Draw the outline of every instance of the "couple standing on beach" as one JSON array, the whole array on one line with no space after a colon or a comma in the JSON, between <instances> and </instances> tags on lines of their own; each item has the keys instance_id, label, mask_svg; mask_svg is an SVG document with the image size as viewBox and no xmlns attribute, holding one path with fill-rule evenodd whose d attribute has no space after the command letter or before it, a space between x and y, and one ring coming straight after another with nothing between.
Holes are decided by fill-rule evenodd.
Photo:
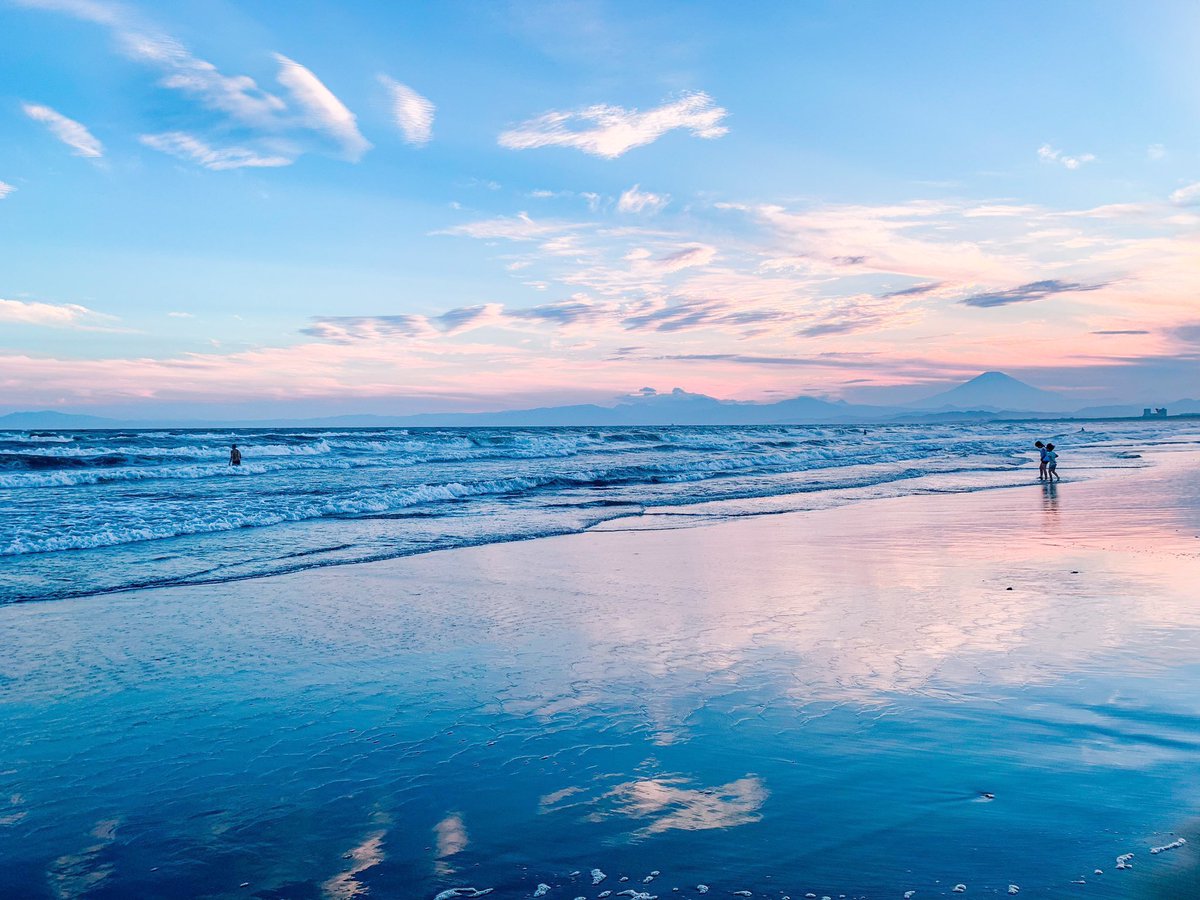
<instances>
[{"instance_id":1,"label":"couple standing on beach","mask_svg":"<svg viewBox=\"0 0 1200 900\"><path fill-rule=\"evenodd\" d=\"M1061 477L1056 473L1058 455L1055 451L1055 445L1038 440L1034 445L1040 453L1039 481L1060 481Z\"/></svg>"}]
</instances>

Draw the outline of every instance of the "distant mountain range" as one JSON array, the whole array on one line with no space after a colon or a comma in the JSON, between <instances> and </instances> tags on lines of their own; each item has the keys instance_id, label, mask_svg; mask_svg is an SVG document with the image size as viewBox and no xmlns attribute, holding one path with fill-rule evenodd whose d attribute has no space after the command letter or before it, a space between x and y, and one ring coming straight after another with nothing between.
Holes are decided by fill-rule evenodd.
<instances>
[{"instance_id":1,"label":"distant mountain range","mask_svg":"<svg viewBox=\"0 0 1200 900\"><path fill-rule=\"evenodd\" d=\"M256 421L208 420L126 420L53 411L17 412L0 417L0 430L52 430L157 427L476 427L530 426L677 425L718 425L985 421L1069 416L1073 418L1120 418L1141 416L1143 408L1130 405L1095 406L1079 409L1065 396L1027 384L1000 372L986 372L960 385L917 402L899 406L869 406L802 396L770 403L722 400L677 389L669 393L645 392L620 399L614 406L587 404L481 413L441 413L395 416L353 414L306 419L276 419ZM1171 414L1200 414L1200 400L1180 400L1166 406Z\"/></svg>"}]
</instances>

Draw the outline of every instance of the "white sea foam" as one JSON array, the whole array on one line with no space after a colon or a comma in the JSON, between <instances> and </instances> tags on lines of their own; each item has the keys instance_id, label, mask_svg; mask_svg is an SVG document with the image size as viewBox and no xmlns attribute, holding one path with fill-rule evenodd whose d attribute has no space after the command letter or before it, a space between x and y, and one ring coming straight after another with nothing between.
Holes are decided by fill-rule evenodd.
<instances>
[{"instance_id":1,"label":"white sea foam","mask_svg":"<svg viewBox=\"0 0 1200 900\"><path fill-rule=\"evenodd\" d=\"M343 517L393 511L425 503L454 500L487 494L498 494L531 489L546 480L514 478L465 484L457 482L381 491L360 490L346 496L297 502L289 506L275 503L252 511L232 510L223 515L203 520L173 521L168 524L120 527L114 526L100 527L83 534L16 535L7 546L0 547L0 556L95 548L188 535L228 531L250 527L261 527L325 517Z\"/></svg>"},{"instance_id":2,"label":"white sea foam","mask_svg":"<svg viewBox=\"0 0 1200 900\"><path fill-rule=\"evenodd\" d=\"M35 444L58 443L71 443L73 439L70 437L52 434L30 434L10 433L0 432L0 443L22 443Z\"/></svg>"},{"instance_id":3,"label":"white sea foam","mask_svg":"<svg viewBox=\"0 0 1200 900\"><path fill-rule=\"evenodd\" d=\"M1151 854L1156 855L1170 850L1177 849L1187 844L1186 838L1180 838L1167 844L1149 849Z\"/></svg>"},{"instance_id":4,"label":"white sea foam","mask_svg":"<svg viewBox=\"0 0 1200 900\"><path fill-rule=\"evenodd\" d=\"M219 477L246 477L250 475L302 470L342 470L373 465L371 461L339 460L320 461L299 458L278 460L270 463L247 463L234 467L222 462L168 466L80 469L61 469L42 472L20 472L0 475L0 488L68 487L94 485L116 482L128 482L158 480L189 480Z\"/></svg>"},{"instance_id":5,"label":"white sea foam","mask_svg":"<svg viewBox=\"0 0 1200 900\"><path fill-rule=\"evenodd\" d=\"M38 448L36 455L50 458L79 459L106 457L183 458L204 458L220 460L228 457L229 443L210 446L190 446L186 445L162 446L130 444L121 446L72 446ZM308 444L267 444L257 445L238 442L245 456L307 456L329 454L332 449L328 442L323 440ZM0 463L7 455L13 455L14 451L0 451Z\"/></svg>"}]
</instances>

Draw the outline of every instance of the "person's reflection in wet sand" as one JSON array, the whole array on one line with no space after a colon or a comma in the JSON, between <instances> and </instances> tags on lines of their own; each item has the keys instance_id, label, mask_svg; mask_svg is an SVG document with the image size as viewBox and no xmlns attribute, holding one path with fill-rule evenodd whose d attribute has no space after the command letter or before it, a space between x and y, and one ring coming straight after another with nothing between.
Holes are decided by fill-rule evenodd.
<instances>
[{"instance_id":1,"label":"person's reflection in wet sand","mask_svg":"<svg viewBox=\"0 0 1200 900\"><path fill-rule=\"evenodd\" d=\"M1057 482L1047 481L1042 484L1043 494L1043 509L1047 516L1047 521L1053 521L1057 519L1058 511L1058 486Z\"/></svg>"}]
</instances>

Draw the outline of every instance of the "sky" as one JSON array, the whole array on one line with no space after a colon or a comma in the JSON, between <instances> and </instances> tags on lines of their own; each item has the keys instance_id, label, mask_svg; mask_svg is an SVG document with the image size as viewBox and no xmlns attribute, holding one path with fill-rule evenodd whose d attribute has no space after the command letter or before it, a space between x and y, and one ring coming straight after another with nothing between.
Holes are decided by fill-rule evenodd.
<instances>
[{"instance_id":1,"label":"sky","mask_svg":"<svg viewBox=\"0 0 1200 900\"><path fill-rule=\"evenodd\" d=\"M875 404L913 399L991 369L1091 402L1152 404L1200 394L1200 5L1186 2L785 2L438 2L434 3L0 0L0 412L43 409L123 415L311 415L486 410L578 402L604 402L651 387L763 402L801 394Z\"/></svg>"}]
</instances>

